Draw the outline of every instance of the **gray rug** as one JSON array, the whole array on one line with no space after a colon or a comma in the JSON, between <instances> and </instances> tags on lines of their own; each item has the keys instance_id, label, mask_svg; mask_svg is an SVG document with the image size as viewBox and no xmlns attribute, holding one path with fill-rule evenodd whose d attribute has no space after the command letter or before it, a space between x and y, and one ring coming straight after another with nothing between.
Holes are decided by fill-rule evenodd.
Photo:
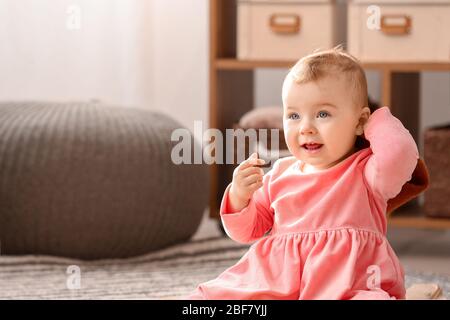
<instances>
[{"instance_id":1,"label":"gray rug","mask_svg":"<svg viewBox=\"0 0 450 320\"><path fill-rule=\"evenodd\" d=\"M224 270L238 261L247 250L249 246L239 244L226 237L212 237L174 246L149 254L129 259L113 260L84 261L45 256L0 256L0 299L181 299L194 290L197 284L215 278ZM450 289L450 277L432 274L420 274L407 271L406 282L407 287L415 283L435 282L439 284L444 291L444 295L448 300Z\"/></svg>"}]
</instances>

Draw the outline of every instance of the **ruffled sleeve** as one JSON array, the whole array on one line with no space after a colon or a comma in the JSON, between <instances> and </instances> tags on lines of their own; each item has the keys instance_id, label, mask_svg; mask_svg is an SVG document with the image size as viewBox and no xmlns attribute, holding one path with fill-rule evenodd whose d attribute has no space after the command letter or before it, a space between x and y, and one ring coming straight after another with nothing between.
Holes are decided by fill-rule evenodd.
<instances>
[{"instance_id":1,"label":"ruffled sleeve","mask_svg":"<svg viewBox=\"0 0 450 320\"><path fill-rule=\"evenodd\" d=\"M407 129L403 125L400 120L393 116L388 107L384 107L375 111L370 117L365 129L365 137L370 143L372 153L366 165L364 172L365 179L374 192L380 196L386 201L396 196L401 190L403 185L410 180L419 158L418 148L413 138Z\"/></svg>"}]
</instances>

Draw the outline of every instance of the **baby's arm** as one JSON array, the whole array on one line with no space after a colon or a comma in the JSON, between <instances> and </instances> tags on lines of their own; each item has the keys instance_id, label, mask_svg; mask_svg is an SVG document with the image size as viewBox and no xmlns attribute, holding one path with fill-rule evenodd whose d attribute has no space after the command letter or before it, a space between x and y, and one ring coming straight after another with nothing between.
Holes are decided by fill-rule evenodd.
<instances>
[{"instance_id":1,"label":"baby's arm","mask_svg":"<svg viewBox=\"0 0 450 320\"><path fill-rule=\"evenodd\" d=\"M414 170L416 166L419 155L416 143L410 133L403 125L400 120L393 116L388 107L384 107L375 111L370 117L365 127L364 132L366 138L369 142L373 153L368 161L366 165L364 175L371 189L386 201L396 196L401 190L404 184L411 179Z\"/></svg>"},{"instance_id":2,"label":"baby's arm","mask_svg":"<svg viewBox=\"0 0 450 320\"><path fill-rule=\"evenodd\" d=\"M236 192L233 187L233 183L235 183L236 177L233 178L233 182L226 188L222 201L220 211L222 221L225 230L229 237L234 240L241 243L250 243L262 237L273 225L273 211L270 207L268 187L271 174L270 172L262 177L262 182L257 184L257 189L252 191L247 198L242 201L243 204L236 205L236 201L232 201L234 196L232 191ZM245 197L245 192L242 192L242 196Z\"/></svg>"}]
</instances>

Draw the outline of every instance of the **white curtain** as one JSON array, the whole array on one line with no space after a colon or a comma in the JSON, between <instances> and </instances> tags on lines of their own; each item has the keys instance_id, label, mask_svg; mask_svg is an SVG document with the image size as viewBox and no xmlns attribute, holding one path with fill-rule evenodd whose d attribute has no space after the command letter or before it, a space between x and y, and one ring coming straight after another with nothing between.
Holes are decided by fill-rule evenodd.
<instances>
[{"instance_id":1,"label":"white curtain","mask_svg":"<svg viewBox=\"0 0 450 320\"><path fill-rule=\"evenodd\" d=\"M152 43L151 0L0 0L0 100L33 100L84 101L96 99L109 103L146 107L152 103L153 78L152 73Z\"/></svg>"}]
</instances>

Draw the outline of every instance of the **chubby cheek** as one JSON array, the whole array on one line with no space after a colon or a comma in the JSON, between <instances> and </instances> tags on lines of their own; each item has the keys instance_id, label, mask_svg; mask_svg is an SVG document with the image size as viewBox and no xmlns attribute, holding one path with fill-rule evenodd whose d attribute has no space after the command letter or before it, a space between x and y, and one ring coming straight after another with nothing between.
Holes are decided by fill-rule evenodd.
<instances>
[{"instance_id":1,"label":"chubby cheek","mask_svg":"<svg viewBox=\"0 0 450 320\"><path fill-rule=\"evenodd\" d=\"M290 127L286 126L284 126L284 134L287 145L289 150L294 156L299 154L301 148L298 141L298 135L296 130Z\"/></svg>"},{"instance_id":2,"label":"chubby cheek","mask_svg":"<svg viewBox=\"0 0 450 320\"><path fill-rule=\"evenodd\" d=\"M336 158L340 158L344 155L350 150L354 143L352 139L352 135L348 131L342 130L335 130L336 134L328 134L326 144L327 142L328 149L331 155Z\"/></svg>"}]
</instances>

